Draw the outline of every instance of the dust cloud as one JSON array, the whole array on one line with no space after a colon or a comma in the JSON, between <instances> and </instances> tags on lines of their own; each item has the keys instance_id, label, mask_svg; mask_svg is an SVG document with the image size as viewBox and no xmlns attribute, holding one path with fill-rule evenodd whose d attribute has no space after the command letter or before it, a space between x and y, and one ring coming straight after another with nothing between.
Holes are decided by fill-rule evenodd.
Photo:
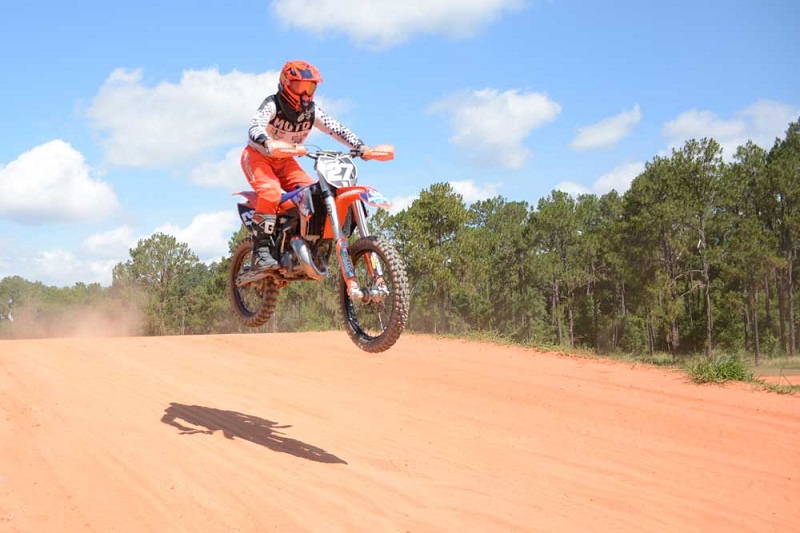
<instances>
[{"instance_id":1,"label":"dust cloud","mask_svg":"<svg viewBox=\"0 0 800 533\"><path fill-rule=\"evenodd\" d=\"M45 314L24 310L20 310L14 318L13 323L6 323L5 337L20 339L51 338L106 337L124 337L141 335L143 322L141 312L131 308L106 311L89 306L79 306L67 309L55 314Z\"/></svg>"}]
</instances>

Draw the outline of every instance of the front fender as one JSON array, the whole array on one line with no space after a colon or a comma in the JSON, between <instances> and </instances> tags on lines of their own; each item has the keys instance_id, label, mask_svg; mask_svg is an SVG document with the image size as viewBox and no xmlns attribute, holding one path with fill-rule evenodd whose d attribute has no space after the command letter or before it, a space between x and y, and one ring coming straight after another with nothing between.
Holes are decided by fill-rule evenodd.
<instances>
[{"instance_id":1,"label":"front fender","mask_svg":"<svg viewBox=\"0 0 800 533\"><path fill-rule=\"evenodd\" d=\"M347 207L356 200L361 200L366 204L378 208L389 209L392 205L390 200L376 189L370 186L352 186L348 187L342 187L338 189L336 198L337 208L346 212Z\"/></svg>"},{"instance_id":2,"label":"front fender","mask_svg":"<svg viewBox=\"0 0 800 533\"><path fill-rule=\"evenodd\" d=\"M379 208L389 209L392 205L388 198L371 186L358 185L337 188L335 200L338 217L339 229L344 226L351 204L359 200L368 205ZM324 237L328 238L332 237L333 233L328 221L326 221L324 233Z\"/></svg>"}]
</instances>

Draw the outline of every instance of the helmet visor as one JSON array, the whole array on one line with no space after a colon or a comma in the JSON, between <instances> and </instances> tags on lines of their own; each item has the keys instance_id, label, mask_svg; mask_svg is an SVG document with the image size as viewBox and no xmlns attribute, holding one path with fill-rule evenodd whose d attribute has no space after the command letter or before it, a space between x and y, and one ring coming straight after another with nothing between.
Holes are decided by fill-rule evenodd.
<instances>
[{"instance_id":1,"label":"helmet visor","mask_svg":"<svg viewBox=\"0 0 800 533\"><path fill-rule=\"evenodd\" d=\"M298 95L305 95L311 97L314 93L316 89L317 84L315 81L305 80L293 80L289 82L289 87L290 91Z\"/></svg>"}]
</instances>

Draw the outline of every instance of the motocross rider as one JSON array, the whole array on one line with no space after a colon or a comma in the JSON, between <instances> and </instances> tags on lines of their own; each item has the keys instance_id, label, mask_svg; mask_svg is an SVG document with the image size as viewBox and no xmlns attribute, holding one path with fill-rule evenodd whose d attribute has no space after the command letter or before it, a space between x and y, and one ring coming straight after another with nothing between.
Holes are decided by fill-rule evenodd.
<instances>
[{"instance_id":1,"label":"motocross rider","mask_svg":"<svg viewBox=\"0 0 800 533\"><path fill-rule=\"evenodd\" d=\"M246 178L257 194L257 200L253 221L258 233L254 252L258 271L278 268L271 245L276 221L276 214L282 190L291 190L317 182L304 171L293 156L303 154L293 150L295 145L302 145L314 126L350 148L359 151L362 158L371 149L345 126L323 111L313 100L317 84L323 81L318 69L304 60L287 61L281 70L277 93L267 96L251 119L248 143L241 154L241 165Z\"/></svg>"}]
</instances>

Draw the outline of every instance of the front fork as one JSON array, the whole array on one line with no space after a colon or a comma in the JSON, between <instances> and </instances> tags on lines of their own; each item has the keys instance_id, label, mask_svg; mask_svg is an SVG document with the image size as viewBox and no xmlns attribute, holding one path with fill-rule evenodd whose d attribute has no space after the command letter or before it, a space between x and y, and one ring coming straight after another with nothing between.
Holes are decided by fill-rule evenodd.
<instances>
[{"instance_id":1,"label":"front fork","mask_svg":"<svg viewBox=\"0 0 800 533\"><path fill-rule=\"evenodd\" d=\"M359 286L348 248L348 239L343 234L339 226L337 210L333 194L326 191L324 198L331 227L336 245L336 251L342 275L347 288L347 294L352 299L367 300L381 295L375 294L366 294ZM366 265L369 278L378 282L378 291L382 293L386 291L381 267L374 255L368 251ZM357 200L350 205L359 232L362 238L370 235L366 219L365 209L361 201ZM368 293L374 292L368 289Z\"/></svg>"},{"instance_id":2,"label":"front fork","mask_svg":"<svg viewBox=\"0 0 800 533\"><path fill-rule=\"evenodd\" d=\"M362 201L356 201L353 205L352 210L359 232L362 238L371 235L366 220L366 209ZM366 263L368 272L370 279L374 279L382 284L383 284L383 274L381 266L374 254L368 252L368 260Z\"/></svg>"}]
</instances>

